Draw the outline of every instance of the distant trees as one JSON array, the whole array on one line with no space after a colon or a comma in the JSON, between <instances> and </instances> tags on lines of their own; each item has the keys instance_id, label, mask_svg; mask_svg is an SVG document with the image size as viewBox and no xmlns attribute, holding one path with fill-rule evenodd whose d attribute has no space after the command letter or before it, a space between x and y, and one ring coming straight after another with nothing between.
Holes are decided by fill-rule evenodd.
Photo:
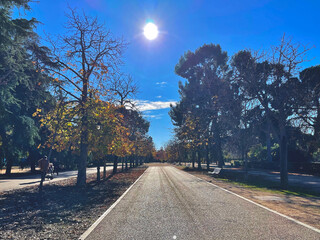
<instances>
[{"instance_id":1,"label":"distant trees","mask_svg":"<svg viewBox=\"0 0 320 240\"><path fill-rule=\"evenodd\" d=\"M247 154L251 146L256 143L255 138L264 139L263 145L266 145L269 162L271 161L271 137L279 143L281 180L281 186L286 189L288 182L287 169L288 147L294 125L298 123L306 128L299 128L302 132L311 134L304 129L310 128L316 133L319 102L318 86L319 72L318 67L312 67L301 72L299 78L299 65L305 61L305 55L309 49L301 45L295 44L283 37L280 44L269 51L267 55L260 55L248 50L239 51L228 62L227 53L222 51L220 45L203 45L193 53L189 51L181 58L175 69L177 74L187 80L184 84L179 83L180 100L176 106L172 106L169 114L174 122L177 139L187 147L194 143L199 160L199 154L203 156L208 164L214 158L218 163L219 167L223 165L223 156L228 152L239 153L247 165Z\"/></svg>"},{"instance_id":2,"label":"distant trees","mask_svg":"<svg viewBox=\"0 0 320 240\"><path fill-rule=\"evenodd\" d=\"M151 138L147 134L149 130L150 123L144 119L140 113L133 109L129 109L123 108L119 110L123 113L124 126L128 129L128 137L132 144L129 159L130 157L130 166L134 166L139 164L139 156L149 156L154 150L153 142Z\"/></svg>"}]
</instances>

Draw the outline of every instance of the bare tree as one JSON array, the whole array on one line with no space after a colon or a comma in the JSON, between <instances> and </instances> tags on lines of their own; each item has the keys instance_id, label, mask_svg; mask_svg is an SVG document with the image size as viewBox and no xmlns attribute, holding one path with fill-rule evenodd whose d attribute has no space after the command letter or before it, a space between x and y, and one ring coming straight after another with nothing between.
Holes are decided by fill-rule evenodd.
<instances>
[{"instance_id":1,"label":"bare tree","mask_svg":"<svg viewBox=\"0 0 320 240\"><path fill-rule=\"evenodd\" d=\"M124 119L123 123L130 130L130 134L129 138L135 142L135 148L138 148L137 143L135 128L139 126L140 118L139 120L140 114L135 111L135 104L134 99L138 91L138 87L136 83L130 75L120 74L111 79L108 88L111 93L113 97L112 101L119 106L119 111L122 115ZM114 172L118 171L117 170L117 161L114 161ZM128 162L128 158L125 158L125 164L127 169ZM130 156L131 161L133 160L133 156ZM122 157L122 163L124 160Z\"/></svg>"},{"instance_id":2,"label":"bare tree","mask_svg":"<svg viewBox=\"0 0 320 240\"><path fill-rule=\"evenodd\" d=\"M109 89L114 95L114 101L121 106L133 108L134 106L134 102L133 100L136 95L138 92L138 87L136 83L130 75L118 74L118 75L112 78L109 84L108 90Z\"/></svg>"},{"instance_id":3,"label":"bare tree","mask_svg":"<svg viewBox=\"0 0 320 240\"><path fill-rule=\"evenodd\" d=\"M86 185L86 171L88 151L88 133L89 135L88 125L89 121L88 116L88 105L92 96L98 98L107 94L105 91L107 82L118 70L118 66L121 62L120 58L126 43L121 39L114 38L109 30L105 28L104 24L99 23L98 18L87 16L83 11L81 15L74 9L70 9L66 26L65 24L66 33L58 37L56 41L50 41L52 46L53 58L60 67L58 70L54 69L49 69L54 77L55 86L68 94L68 101L72 101L79 106L79 111L78 115L80 120L80 158L78 164L77 186L81 187Z\"/></svg>"}]
</instances>

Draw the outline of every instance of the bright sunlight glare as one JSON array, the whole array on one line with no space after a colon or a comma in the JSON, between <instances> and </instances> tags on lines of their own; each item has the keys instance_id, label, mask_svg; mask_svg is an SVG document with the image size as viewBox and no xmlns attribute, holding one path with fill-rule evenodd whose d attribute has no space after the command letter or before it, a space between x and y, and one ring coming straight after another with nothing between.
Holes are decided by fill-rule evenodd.
<instances>
[{"instance_id":1,"label":"bright sunlight glare","mask_svg":"<svg viewBox=\"0 0 320 240\"><path fill-rule=\"evenodd\" d=\"M153 40L157 38L159 31L158 33L158 28L154 23L150 22L144 27L144 33L145 37L149 40Z\"/></svg>"}]
</instances>

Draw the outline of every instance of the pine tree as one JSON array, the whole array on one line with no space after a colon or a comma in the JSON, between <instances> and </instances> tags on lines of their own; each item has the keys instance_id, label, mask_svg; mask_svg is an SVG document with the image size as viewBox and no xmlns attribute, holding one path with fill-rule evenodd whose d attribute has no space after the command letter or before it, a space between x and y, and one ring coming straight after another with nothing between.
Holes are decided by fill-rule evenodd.
<instances>
[{"instance_id":1,"label":"pine tree","mask_svg":"<svg viewBox=\"0 0 320 240\"><path fill-rule=\"evenodd\" d=\"M38 127L32 115L42 104L51 99L49 92L46 91L47 88L48 78L45 72L41 70L44 61L50 61L46 56L48 49L43 47L38 47L38 38L33 30L37 22L34 18L29 20L22 18L13 18L13 12L14 8L19 7L29 10L28 0L15 0L11 1L0 1L0 99L0 126L1 148L2 158L6 159L6 174L11 174L12 163L27 152L35 143L39 138Z\"/></svg>"}]
</instances>

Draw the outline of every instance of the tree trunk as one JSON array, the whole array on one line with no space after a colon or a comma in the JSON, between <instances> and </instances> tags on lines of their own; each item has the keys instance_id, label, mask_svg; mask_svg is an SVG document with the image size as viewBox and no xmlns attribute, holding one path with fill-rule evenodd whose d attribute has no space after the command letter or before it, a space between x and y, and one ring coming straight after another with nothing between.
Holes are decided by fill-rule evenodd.
<instances>
[{"instance_id":1,"label":"tree trunk","mask_svg":"<svg viewBox=\"0 0 320 240\"><path fill-rule=\"evenodd\" d=\"M222 155L221 141L220 137L218 137L217 144L217 155L218 163L218 167L222 168L224 166L223 153Z\"/></svg>"},{"instance_id":2,"label":"tree trunk","mask_svg":"<svg viewBox=\"0 0 320 240\"><path fill-rule=\"evenodd\" d=\"M38 153L36 152L39 152L31 148L28 152L29 152L29 155L27 159L30 165L31 171L33 173L37 172L36 171L36 167L37 159L38 161L40 157Z\"/></svg>"},{"instance_id":3,"label":"tree trunk","mask_svg":"<svg viewBox=\"0 0 320 240\"><path fill-rule=\"evenodd\" d=\"M51 161L52 149L51 147L48 155L48 158L47 158L50 163Z\"/></svg>"},{"instance_id":4,"label":"tree trunk","mask_svg":"<svg viewBox=\"0 0 320 240\"><path fill-rule=\"evenodd\" d=\"M128 168L128 157L125 157L125 169L127 172Z\"/></svg>"},{"instance_id":5,"label":"tree trunk","mask_svg":"<svg viewBox=\"0 0 320 240\"><path fill-rule=\"evenodd\" d=\"M86 183L86 171L88 155L88 135L89 137L88 130L88 115L86 107L86 104L88 100L88 79L86 73L83 74L84 78L82 81L83 85L83 89L81 93L81 101L80 103L82 107L81 108L82 117L81 121L80 152L80 156L78 164L77 186L81 188L81 187L85 187Z\"/></svg>"},{"instance_id":6,"label":"tree trunk","mask_svg":"<svg viewBox=\"0 0 320 240\"><path fill-rule=\"evenodd\" d=\"M100 160L98 160L97 163L97 182L100 182Z\"/></svg>"},{"instance_id":7,"label":"tree trunk","mask_svg":"<svg viewBox=\"0 0 320 240\"><path fill-rule=\"evenodd\" d=\"M244 160L245 174L245 179L247 182L248 178L248 160L247 153L247 149L244 149Z\"/></svg>"},{"instance_id":8,"label":"tree trunk","mask_svg":"<svg viewBox=\"0 0 320 240\"><path fill-rule=\"evenodd\" d=\"M13 158L14 157L11 156L7 157L6 162L6 176L10 176L11 175L11 171L13 163Z\"/></svg>"},{"instance_id":9,"label":"tree trunk","mask_svg":"<svg viewBox=\"0 0 320 240\"><path fill-rule=\"evenodd\" d=\"M206 150L205 148L206 156L206 161L207 167L207 171L210 171L210 166L209 151L209 147L210 146L206 145Z\"/></svg>"},{"instance_id":10,"label":"tree trunk","mask_svg":"<svg viewBox=\"0 0 320 240\"><path fill-rule=\"evenodd\" d=\"M214 127L214 137L216 144L216 151L218 163L218 167L222 168L224 166L224 162L223 158L221 142L220 130L218 126L217 125L218 124L214 124L217 126Z\"/></svg>"},{"instance_id":11,"label":"tree trunk","mask_svg":"<svg viewBox=\"0 0 320 240\"><path fill-rule=\"evenodd\" d=\"M124 170L124 157L121 157L121 161L122 167L121 165L122 169L122 173Z\"/></svg>"},{"instance_id":12,"label":"tree trunk","mask_svg":"<svg viewBox=\"0 0 320 240\"><path fill-rule=\"evenodd\" d=\"M288 170L287 166L288 148L288 142L286 134L284 129L281 129L280 132L281 133L280 138L280 174L281 188L283 189L287 189L288 185Z\"/></svg>"},{"instance_id":13,"label":"tree trunk","mask_svg":"<svg viewBox=\"0 0 320 240\"><path fill-rule=\"evenodd\" d=\"M271 132L270 128L270 124L268 123L267 135L266 137L267 153L267 160L268 162L272 162L271 147L271 141L270 130Z\"/></svg>"},{"instance_id":14,"label":"tree trunk","mask_svg":"<svg viewBox=\"0 0 320 240\"><path fill-rule=\"evenodd\" d=\"M36 159L32 157L30 159L30 164L31 172L34 173L36 172L36 168L35 170L36 166L35 167L36 163Z\"/></svg>"},{"instance_id":15,"label":"tree trunk","mask_svg":"<svg viewBox=\"0 0 320 240\"><path fill-rule=\"evenodd\" d=\"M78 168L77 185L79 187L85 187L86 183L86 172L88 153L88 120L87 111L83 105L82 113L83 115L81 121L82 127L81 131L80 152L80 156L78 164ZM84 91L83 89L82 98L82 104L85 105L87 101L87 87L88 89L87 82L88 84L87 80L83 85Z\"/></svg>"},{"instance_id":16,"label":"tree trunk","mask_svg":"<svg viewBox=\"0 0 320 240\"><path fill-rule=\"evenodd\" d=\"M133 157L134 156L130 156L129 159L130 164L130 168L133 168L133 159L132 161Z\"/></svg>"},{"instance_id":17,"label":"tree trunk","mask_svg":"<svg viewBox=\"0 0 320 240\"><path fill-rule=\"evenodd\" d=\"M113 156L114 163L113 168L113 174L117 173L118 161L118 157L117 156Z\"/></svg>"},{"instance_id":18,"label":"tree trunk","mask_svg":"<svg viewBox=\"0 0 320 240\"><path fill-rule=\"evenodd\" d=\"M77 182L77 186L80 187L85 187L86 183L86 171L88 152L88 146L87 142L88 138L88 132L86 129L82 134L81 138L80 149L80 157L78 163L78 169Z\"/></svg>"},{"instance_id":19,"label":"tree trunk","mask_svg":"<svg viewBox=\"0 0 320 240\"><path fill-rule=\"evenodd\" d=\"M201 157L200 150L198 150L197 153L197 158L198 166L198 170L201 170L202 169L201 164Z\"/></svg>"},{"instance_id":20,"label":"tree trunk","mask_svg":"<svg viewBox=\"0 0 320 240\"><path fill-rule=\"evenodd\" d=\"M268 162L272 162L271 146L271 142L270 133L269 135L268 133L266 142L267 148L267 160Z\"/></svg>"},{"instance_id":21,"label":"tree trunk","mask_svg":"<svg viewBox=\"0 0 320 240\"><path fill-rule=\"evenodd\" d=\"M195 150L193 150L192 153L192 167L194 170L195 166Z\"/></svg>"},{"instance_id":22,"label":"tree trunk","mask_svg":"<svg viewBox=\"0 0 320 240\"><path fill-rule=\"evenodd\" d=\"M103 158L103 179L106 179L106 160L107 159Z\"/></svg>"}]
</instances>

